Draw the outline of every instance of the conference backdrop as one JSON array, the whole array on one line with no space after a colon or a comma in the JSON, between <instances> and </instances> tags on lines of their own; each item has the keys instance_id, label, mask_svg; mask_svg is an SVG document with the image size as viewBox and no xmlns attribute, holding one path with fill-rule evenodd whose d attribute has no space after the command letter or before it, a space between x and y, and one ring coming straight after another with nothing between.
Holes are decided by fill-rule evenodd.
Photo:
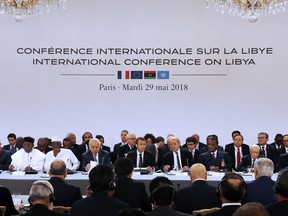
<instances>
[{"instance_id":1,"label":"conference backdrop","mask_svg":"<svg viewBox=\"0 0 288 216\"><path fill-rule=\"evenodd\" d=\"M1 69L0 88L0 138L3 144L7 144L6 135L12 131L19 136L48 137L57 136L64 138L68 132L74 132L77 136L77 142L81 143L81 135L86 131L91 131L93 135L102 134L105 138L106 144L111 146L120 140L120 131L124 128L140 137L147 133L152 133L156 136L165 136L171 133L180 138L182 142L194 133L198 133L204 142L207 135L218 134L221 146L231 141L231 132L236 129L241 131L245 138L244 142L251 145L257 142L257 133L263 131L269 133L271 143L276 133L287 133L287 58L288 12L260 18L255 24L238 17L218 14L214 7L206 8L205 0L69 0L66 10L53 11L46 15L31 17L19 23L8 17L1 15L0 54Z\"/></svg>"}]
</instances>

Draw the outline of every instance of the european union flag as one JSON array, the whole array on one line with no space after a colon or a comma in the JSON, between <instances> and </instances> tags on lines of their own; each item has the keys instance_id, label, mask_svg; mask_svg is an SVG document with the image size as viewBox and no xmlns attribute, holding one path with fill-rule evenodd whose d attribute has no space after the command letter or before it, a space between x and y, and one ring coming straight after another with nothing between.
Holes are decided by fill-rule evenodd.
<instances>
[{"instance_id":1,"label":"european union flag","mask_svg":"<svg viewBox=\"0 0 288 216\"><path fill-rule=\"evenodd\" d=\"M131 79L143 79L143 71L131 71Z\"/></svg>"},{"instance_id":2,"label":"european union flag","mask_svg":"<svg viewBox=\"0 0 288 216\"><path fill-rule=\"evenodd\" d=\"M157 79L169 79L169 71L157 71Z\"/></svg>"}]
</instances>

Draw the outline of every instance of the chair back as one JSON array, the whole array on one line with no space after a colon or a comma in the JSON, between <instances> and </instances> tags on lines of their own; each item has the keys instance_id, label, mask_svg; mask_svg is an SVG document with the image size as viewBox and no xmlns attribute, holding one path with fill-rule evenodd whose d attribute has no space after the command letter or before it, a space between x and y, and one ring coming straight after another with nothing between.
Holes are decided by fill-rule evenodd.
<instances>
[{"instance_id":1,"label":"chair back","mask_svg":"<svg viewBox=\"0 0 288 216\"><path fill-rule=\"evenodd\" d=\"M204 216L206 215L220 210L220 208L216 207L208 209L195 210L192 212L192 216Z\"/></svg>"},{"instance_id":2,"label":"chair back","mask_svg":"<svg viewBox=\"0 0 288 216\"><path fill-rule=\"evenodd\" d=\"M71 208L72 207L58 206L53 206L53 211L56 212L70 214Z\"/></svg>"},{"instance_id":3,"label":"chair back","mask_svg":"<svg viewBox=\"0 0 288 216\"><path fill-rule=\"evenodd\" d=\"M0 206L0 215L3 216L5 215L6 211L6 206Z\"/></svg>"}]
</instances>

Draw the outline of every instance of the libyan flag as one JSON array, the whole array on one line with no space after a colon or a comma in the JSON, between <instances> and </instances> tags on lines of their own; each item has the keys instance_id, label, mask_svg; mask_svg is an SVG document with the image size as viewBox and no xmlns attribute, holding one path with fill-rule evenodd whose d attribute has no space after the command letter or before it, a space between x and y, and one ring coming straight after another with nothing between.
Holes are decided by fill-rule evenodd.
<instances>
[{"instance_id":1,"label":"libyan flag","mask_svg":"<svg viewBox=\"0 0 288 216\"><path fill-rule=\"evenodd\" d=\"M156 71L144 71L144 79L156 79Z\"/></svg>"}]
</instances>

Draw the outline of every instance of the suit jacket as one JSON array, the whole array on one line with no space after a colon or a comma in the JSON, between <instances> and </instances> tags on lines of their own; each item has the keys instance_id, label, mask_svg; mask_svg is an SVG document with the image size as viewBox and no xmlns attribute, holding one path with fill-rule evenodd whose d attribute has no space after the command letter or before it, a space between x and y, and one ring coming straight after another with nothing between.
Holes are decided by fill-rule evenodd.
<instances>
[{"instance_id":1,"label":"suit jacket","mask_svg":"<svg viewBox=\"0 0 288 216\"><path fill-rule=\"evenodd\" d=\"M70 184L66 183L63 179L56 177L51 177L49 180L49 181L52 185L54 189L54 193L55 199L53 203L54 206L70 206L76 201L82 199L82 194L81 196L80 188Z\"/></svg>"},{"instance_id":2,"label":"suit jacket","mask_svg":"<svg viewBox=\"0 0 288 216\"><path fill-rule=\"evenodd\" d=\"M247 194L244 199L243 202L243 203L252 202L258 202L265 206L271 204L276 203L276 202L273 191L273 186L275 185L275 181L273 181L270 177L266 176L262 176L257 179L253 181L247 183Z\"/></svg>"},{"instance_id":3,"label":"suit jacket","mask_svg":"<svg viewBox=\"0 0 288 216\"><path fill-rule=\"evenodd\" d=\"M252 166L252 159L250 154L243 156L242 159L241 168L237 171L247 171L248 166Z\"/></svg>"},{"instance_id":4,"label":"suit jacket","mask_svg":"<svg viewBox=\"0 0 288 216\"><path fill-rule=\"evenodd\" d=\"M203 164L206 168L207 171L210 171L210 166L218 166L220 170L221 169L228 171L231 171L232 169L231 159L230 158L227 152L217 150L217 152L216 159L214 159L210 152L207 152L200 154L198 161L198 162ZM221 167L221 164L223 160L225 164L225 167Z\"/></svg>"},{"instance_id":5,"label":"suit jacket","mask_svg":"<svg viewBox=\"0 0 288 216\"><path fill-rule=\"evenodd\" d=\"M266 146L266 150L267 154L266 157L272 160L274 164L277 164L277 152L274 146L272 146L268 144ZM260 153L259 157L264 157L264 152L263 154L262 148L260 144L256 144L260 147Z\"/></svg>"},{"instance_id":6,"label":"suit jacket","mask_svg":"<svg viewBox=\"0 0 288 216\"><path fill-rule=\"evenodd\" d=\"M133 208L139 208L143 210L144 211L151 211L152 209L147 192L146 191L145 184L142 182L136 181L132 179L125 176L118 176L116 180L116 189L114 195L114 197L127 203Z\"/></svg>"},{"instance_id":7,"label":"suit jacket","mask_svg":"<svg viewBox=\"0 0 288 216\"><path fill-rule=\"evenodd\" d=\"M26 213L25 211L25 213L21 213L20 216L24 215L27 216L40 216L38 215L45 216L63 216L67 214L64 214L56 212L49 210L47 206L40 204L35 204L37 205L33 205L30 210Z\"/></svg>"},{"instance_id":8,"label":"suit jacket","mask_svg":"<svg viewBox=\"0 0 288 216\"><path fill-rule=\"evenodd\" d=\"M4 145L2 148L10 153L10 155L14 154L18 149L15 145L15 148L11 148L10 144L6 144L8 145Z\"/></svg>"},{"instance_id":9,"label":"suit jacket","mask_svg":"<svg viewBox=\"0 0 288 216\"><path fill-rule=\"evenodd\" d=\"M241 206L239 205L233 205L229 206L225 206L223 207L218 211L208 214L207 216L232 216L235 211Z\"/></svg>"},{"instance_id":10,"label":"suit jacket","mask_svg":"<svg viewBox=\"0 0 288 216\"><path fill-rule=\"evenodd\" d=\"M156 163L154 157L152 153L148 151L144 151L144 158L142 158L143 162L142 167L146 167L151 166L149 167L154 167L156 171L157 166L156 168ZM138 154L137 149L136 151L132 151L128 153L127 157L131 159L133 161L134 165L134 167L138 167L137 160L137 152Z\"/></svg>"},{"instance_id":11,"label":"suit jacket","mask_svg":"<svg viewBox=\"0 0 288 216\"><path fill-rule=\"evenodd\" d=\"M280 149L276 147L277 144L277 146L279 145L274 142L270 144L271 146L275 147L276 150ZM280 146L280 148L284 148L284 144L282 143Z\"/></svg>"},{"instance_id":12,"label":"suit jacket","mask_svg":"<svg viewBox=\"0 0 288 216\"><path fill-rule=\"evenodd\" d=\"M199 158L200 154L200 151L197 149L194 150L194 155L192 159L192 152L188 150L186 151L190 152L188 154L190 158L189 160L190 162L189 166L194 165L192 164L198 163Z\"/></svg>"},{"instance_id":13,"label":"suit jacket","mask_svg":"<svg viewBox=\"0 0 288 216\"><path fill-rule=\"evenodd\" d=\"M201 154L202 153L208 152L208 148L206 144L204 147L199 150ZM217 150L218 151L224 151L223 147L218 145Z\"/></svg>"},{"instance_id":14,"label":"suit jacket","mask_svg":"<svg viewBox=\"0 0 288 216\"><path fill-rule=\"evenodd\" d=\"M277 154L278 156L282 154L286 153L286 149L283 145L283 147L276 149Z\"/></svg>"},{"instance_id":15,"label":"suit jacket","mask_svg":"<svg viewBox=\"0 0 288 216\"><path fill-rule=\"evenodd\" d=\"M163 161L162 170L165 165L169 165L170 166L169 170L171 170L173 168L174 164L177 164L177 161L174 161L173 151L168 151L163 157ZM191 158L188 151L184 149L180 149L181 158L178 158L181 160L182 166L182 167L186 166L190 166L191 164Z\"/></svg>"},{"instance_id":16,"label":"suit jacket","mask_svg":"<svg viewBox=\"0 0 288 216\"><path fill-rule=\"evenodd\" d=\"M191 216L191 214L188 214L177 211L175 211L171 208L166 206L158 206L160 207L156 207L154 211L147 213L145 214L148 216Z\"/></svg>"},{"instance_id":17,"label":"suit jacket","mask_svg":"<svg viewBox=\"0 0 288 216\"><path fill-rule=\"evenodd\" d=\"M125 157L126 154L131 151L135 151L136 149L135 145L131 150L129 144L127 144L125 145L120 147L119 152L119 157Z\"/></svg>"},{"instance_id":18,"label":"suit jacket","mask_svg":"<svg viewBox=\"0 0 288 216\"><path fill-rule=\"evenodd\" d=\"M278 159L277 170L278 171L287 167L288 167L288 154L286 153L279 155Z\"/></svg>"},{"instance_id":19,"label":"suit jacket","mask_svg":"<svg viewBox=\"0 0 288 216\"><path fill-rule=\"evenodd\" d=\"M110 152L110 158L113 165L118 158L119 156L119 150L122 144L122 142L115 144L113 148L113 152Z\"/></svg>"},{"instance_id":20,"label":"suit jacket","mask_svg":"<svg viewBox=\"0 0 288 216\"><path fill-rule=\"evenodd\" d=\"M2 149L2 152L0 152L0 170L8 170L8 167L11 163L11 155L9 151Z\"/></svg>"},{"instance_id":21,"label":"suit jacket","mask_svg":"<svg viewBox=\"0 0 288 216\"><path fill-rule=\"evenodd\" d=\"M118 199L113 197L109 197L106 192L101 192L85 198L81 200L74 202L71 208L70 216L77 216L81 215L86 216L116 216L119 211L123 209L127 208L130 206L128 204Z\"/></svg>"},{"instance_id":22,"label":"suit jacket","mask_svg":"<svg viewBox=\"0 0 288 216\"><path fill-rule=\"evenodd\" d=\"M216 192L216 187L214 187L210 185L204 180L198 180L194 182L189 186L181 189L177 192L176 197L177 197L175 205L175 210L190 214L193 212L191 211L197 210L216 207L221 207L221 202L219 198L217 197Z\"/></svg>"},{"instance_id":23,"label":"suit jacket","mask_svg":"<svg viewBox=\"0 0 288 216\"><path fill-rule=\"evenodd\" d=\"M101 150L103 150L109 152L110 152L110 147L109 147L105 145L103 145Z\"/></svg>"},{"instance_id":24,"label":"suit jacket","mask_svg":"<svg viewBox=\"0 0 288 216\"><path fill-rule=\"evenodd\" d=\"M226 145L225 150L228 154L231 160L232 168L238 171L239 170L240 172L239 168L241 168L241 164L239 167L235 167L236 163L235 158L235 153L234 142L231 146L231 144ZM243 143L241 147L242 153L243 157L244 156L249 154L250 153L250 149L248 145L244 144Z\"/></svg>"},{"instance_id":25,"label":"suit jacket","mask_svg":"<svg viewBox=\"0 0 288 216\"><path fill-rule=\"evenodd\" d=\"M6 206L6 215L17 215L18 213L18 212L15 208L10 191L5 187L0 186L0 206Z\"/></svg>"},{"instance_id":26,"label":"suit jacket","mask_svg":"<svg viewBox=\"0 0 288 216\"><path fill-rule=\"evenodd\" d=\"M109 158L109 153L105 151L101 150L100 150L98 154L98 158L99 158L98 164L102 164L111 165L110 156ZM93 155L91 151L89 151L85 153L82 156L82 170L86 171L85 169L87 164L91 162L89 161L94 161Z\"/></svg>"},{"instance_id":27,"label":"suit jacket","mask_svg":"<svg viewBox=\"0 0 288 216\"><path fill-rule=\"evenodd\" d=\"M167 150L165 146L160 148L158 148L158 160L156 160L156 147L153 143L153 145L146 146L146 150L151 152L152 153L154 157L158 168L161 168L163 164L163 156L169 151L171 150Z\"/></svg>"},{"instance_id":28,"label":"suit jacket","mask_svg":"<svg viewBox=\"0 0 288 216\"><path fill-rule=\"evenodd\" d=\"M287 200L282 200L284 201L281 201L277 203L266 206L266 209L270 215L271 216L287 216L288 202Z\"/></svg>"}]
</instances>

